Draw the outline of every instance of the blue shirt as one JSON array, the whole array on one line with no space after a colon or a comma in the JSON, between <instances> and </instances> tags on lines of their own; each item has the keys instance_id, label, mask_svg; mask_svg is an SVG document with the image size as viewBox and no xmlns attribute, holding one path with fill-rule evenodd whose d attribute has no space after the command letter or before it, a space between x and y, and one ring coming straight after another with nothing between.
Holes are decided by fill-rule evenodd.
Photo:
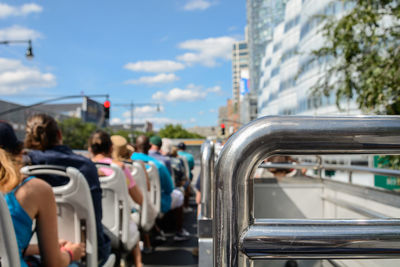
<instances>
[{"instance_id":1,"label":"blue shirt","mask_svg":"<svg viewBox=\"0 0 400 267\"><path fill-rule=\"evenodd\" d=\"M160 178L161 192L161 210L164 214L170 210L172 200L171 195L172 192L174 188L173 185L172 179L168 170L165 165L160 162L157 160L143 153L139 153L135 152L134 154L133 152L131 159L134 160L140 160L146 162L153 162L156 166L158 170Z\"/></svg>"},{"instance_id":2,"label":"blue shirt","mask_svg":"<svg viewBox=\"0 0 400 267\"><path fill-rule=\"evenodd\" d=\"M21 267L28 267L27 263L24 260L22 255L24 251L28 246L33 233L32 232L32 225L33 221L23 208L20 205L18 201L15 196L15 191L25 183L35 177L28 177L19 185L10 192L5 195L5 199L11 215L12 220L17 241L20 259Z\"/></svg>"},{"instance_id":3,"label":"blue shirt","mask_svg":"<svg viewBox=\"0 0 400 267\"><path fill-rule=\"evenodd\" d=\"M50 165L55 165L69 167L73 167L79 170L87 180L91 194L94 207L94 211L95 215L98 247L98 254L99 262L105 259L107 259L111 251L110 240L103 231L103 226L101 222L102 218L102 191L100 185L97 169L93 162L89 159L75 153L69 148L67 146L59 145L60 146L55 146L50 149L44 151L34 150L29 151L28 154L33 165L43 164ZM68 178L54 175L41 175L41 178L53 186L58 186L66 184L68 182Z\"/></svg>"}]
</instances>

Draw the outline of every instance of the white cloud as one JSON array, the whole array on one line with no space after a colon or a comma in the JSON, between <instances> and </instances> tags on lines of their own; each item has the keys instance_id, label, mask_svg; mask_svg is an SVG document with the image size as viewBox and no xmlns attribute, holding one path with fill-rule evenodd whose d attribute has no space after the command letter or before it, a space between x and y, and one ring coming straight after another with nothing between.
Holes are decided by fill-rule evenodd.
<instances>
[{"instance_id":1,"label":"white cloud","mask_svg":"<svg viewBox=\"0 0 400 267\"><path fill-rule=\"evenodd\" d=\"M215 87L211 87L207 89L207 93L208 92L219 94L223 92L222 91L221 86L213 86Z\"/></svg>"},{"instance_id":2,"label":"white cloud","mask_svg":"<svg viewBox=\"0 0 400 267\"><path fill-rule=\"evenodd\" d=\"M35 3L25 4L21 6L11 6L7 4L1 3L0 4L0 19L6 18L12 16L25 16L31 13L38 13L42 12L43 8Z\"/></svg>"},{"instance_id":3,"label":"white cloud","mask_svg":"<svg viewBox=\"0 0 400 267\"><path fill-rule=\"evenodd\" d=\"M217 66L217 59L227 60L231 60L232 47L233 43L237 40L232 37L226 36L214 38L209 38L201 40L190 40L183 42L179 44L179 48L192 51L178 56L177 59L186 63L189 65L197 64L201 64L205 66L212 67Z\"/></svg>"},{"instance_id":4,"label":"white cloud","mask_svg":"<svg viewBox=\"0 0 400 267\"><path fill-rule=\"evenodd\" d=\"M144 61L132 62L128 63L123 67L126 69L137 72L151 72L156 73L173 72L184 69L185 68L184 64L183 64L179 62L168 60L160 60L156 61Z\"/></svg>"},{"instance_id":5,"label":"white cloud","mask_svg":"<svg viewBox=\"0 0 400 267\"><path fill-rule=\"evenodd\" d=\"M122 123L122 120L119 118L112 118L110 123L113 125L120 124Z\"/></svg>"},{"instance_id":6,"label":"white cloud","mask_svg":"<svg viewBox=\"0 0 400 267\"><path fill-rule=\"evenodd\" d=\"M168 83L173 82L178 80L179 78L173 73L165 74L167 73L162 73L155 76L145 76L138 78L140 79L133 80L129 80L124 83L127 84L145 84L149 85L163 83Z\"/></svg>"},{"instance_id":7,"label":"white cloud","mask_svg":"<svg viewBox=\"0 0 400 267\"><path fill-rule=\"evenodd\" d=\"M31 67L27 67L23 65L20 61L11 59L0 58L0 94L6 95L16 94L24 91L29 88L52 87L56 85L56 79L54 75L50 73L41 73L38 69Z\"/></svg>"},{"instance_id":8,"label":"white cloud","mask_svg":"<svg viewBox=\"0 0 400 267\"><path fill-rule=\"evenodd\" d=\"M200 99L204 99L207 95L207 93L203 91L200 91L196 89L185 89L175 88L166 93L161 91L156 92L152 97L154 100L158 100L160 101L165 100L169 102L174 102L179 101L190 102L195 101Z\"/></svg>"},{"instance_id":9,"label":"white cloud","mask_svg":"<svg viewBox=\"0 0 400 267\"><path fill-rule=\"evenodd\" d=\"M212 4L210 1L200 0L189 0L184 7L184 10L190 11L197 10L204 10L209 8Z\"/></svg>"},{"instance_id":10,"label":"white cloud","mask_svg":"<svg viewBox=\"0 0 400 267\"><path fill-rule=\"evenodd\" d=\"M214 109L210 109L209 112L211 113L215 113L217 111Z\"/></svg>"},{"instance_id":11,"label":"white cloud","mask_svg":"<svg viewBox=\"0 0 400 267\"><path fill-rule=\"evenodd\" d=\"M203 115L204 113L204 111L199 111L198 113L199 115Z\"/></svg>"},{"instance_id":12,"label":"white cloud","mask_svg":"<svg viewBox=\"0 0 400 267\"><path fill-rule=\"evenodd\" d=\"M41 37L40 33L34 30L16 25L15 25L8 28L0 29L0 40L24 40L31 39L33 40Z\"/></svg>"},{"instance_id":13,"label":"white cloud","mask_svg":"<svg viewBox=\"0 0 400 267\"><path fill-rule=\"evenodd\" d=\"M206 98L209 93L214 93L219 94L223 93L220 86L215 86L208 88L204 90L202 86L200 86L193 84L188 84L185 89L176 88L172 89L168 92L158 91L151 96L155 100L162 101L175 102L177 101L190 102Z\"/></svg>"}]
</instances>

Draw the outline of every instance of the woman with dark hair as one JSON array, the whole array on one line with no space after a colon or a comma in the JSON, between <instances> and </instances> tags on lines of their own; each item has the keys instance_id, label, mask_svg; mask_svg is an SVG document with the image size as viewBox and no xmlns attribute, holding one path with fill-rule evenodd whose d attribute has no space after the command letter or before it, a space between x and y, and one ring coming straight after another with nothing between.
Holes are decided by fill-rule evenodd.
<instances>
[{"instance_id":1,"label":"woman with dark hair","mask_svg":"<svg viewBox=\"0 0 400 267\"><path fill-rule=\"evenodd\" d=\"M22 166L22 143L18 141L12 128L8 123L0 122L0 191L5 193L5 199L9 208L13 223L19 250L21 267L28 267L27 263L24 259L24 256L40 254L41 266L67 266L71 263L80 259L85 253L84 244L78 244L65 241L58 242L57 219L56 203L53 192L50 186L45 182L32 176L30 177L23 177L19 171ZM32 226L34 219L36 222L38 245L28 245L33 234L32 230Z\"/></svg>"},{"instance_id":2,"label":"woman with dark hair","mask_svg":"<svg viewBox=\"0 0 400 267\"><path fill-rule=\"evenodd\" d=\"M98 130L90 136L88 143L88 149L92 156L92 161L101 163L105 163L109 164L114 163L121 167L125 174L126 178L128 182L128 191L133 201L140 205L144 204L143 203L143 195L132 176L129 169L121 162L112 159L111 156L113 149L112 141L109 134L101 130ZM140 267L143 266L141 253L140 249L139 244L136 244L132 251L132 253L136 267ZM100 180L102 175L111 175L113 171L109 168L105 167L100 169ZM132 234L138 231L137 225L131 220L129 229Z\"/></svg>"},{"instance_id":3,"label":"woman with dark hair","mask_svg":"<svg viewBox=\"0 0 400 267\"><path fill-rule=\"evenodd\" d=\"M99 266L101 266L108 258L111 251L110 240L103 231L103 227L101 222L102 218L102 205L101 207L102 192L96 167L91 160L80 155L75 154L70 148L62 144L62 134L56 121L51 116L44 114L37 114L28 118L26 128L25 147L31 150L28 153L31 163L35 165L40 164L65 166L77 168L83 175L88 183L91 192L91 196L93 201L96 223L98 250ZM67 183L68 179L64 177L54 176L41 177L53 186L59 186Z\"/></svg>"}]
</instances>

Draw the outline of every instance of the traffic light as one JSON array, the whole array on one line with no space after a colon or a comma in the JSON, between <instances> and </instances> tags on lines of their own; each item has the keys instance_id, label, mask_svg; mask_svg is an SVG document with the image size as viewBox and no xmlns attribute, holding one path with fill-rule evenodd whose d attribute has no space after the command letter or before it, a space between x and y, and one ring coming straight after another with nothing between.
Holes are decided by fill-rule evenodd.
<instances>
[{"instance_id":1,"label":"traffic light","mask_svg":"<svg viewBox=\"0 0 400 267\"><path fill-rule=\"evenodd\" d=\"M110 117L110 107L111 105L109 100L107 100L103 103L104 111L104 119L109 119Z\"/></svg>"},{"instance_id":2,"label":"traffic light","mask_svg":"<svg viewBox=\"0 0 400 267\"><path fill-rule=\"evenodd\" d=\"M220 127L221 125L221 135L223 135L224 137L225 133L225 124L223 123L221 123Z\"/></svg>"}]
</instances>

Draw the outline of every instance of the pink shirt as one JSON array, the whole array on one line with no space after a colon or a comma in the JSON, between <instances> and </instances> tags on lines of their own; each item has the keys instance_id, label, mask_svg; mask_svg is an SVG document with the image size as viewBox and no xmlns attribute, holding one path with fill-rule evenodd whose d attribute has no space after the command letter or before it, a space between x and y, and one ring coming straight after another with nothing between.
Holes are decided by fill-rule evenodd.
<instances>
[{"instance_id":1,"label":"pink shirt","mask_svg":"<svg viewBox=\"0 0 400 267\"><path fill-rule=\"evenodd\" d=\"M136 182L132 176L129 169L124 164L123 168L122 168L125 174L127 180L128 188L130 189L136 185ZM101 167L100 170L103 173L107 176L111 175L113 172L114 171L110 168L105 167ZM102 159L97 161L97 162L101 163L105 163L110 164L113 162L111 158L106 157Z\"/></svg>"}]
</instances>

